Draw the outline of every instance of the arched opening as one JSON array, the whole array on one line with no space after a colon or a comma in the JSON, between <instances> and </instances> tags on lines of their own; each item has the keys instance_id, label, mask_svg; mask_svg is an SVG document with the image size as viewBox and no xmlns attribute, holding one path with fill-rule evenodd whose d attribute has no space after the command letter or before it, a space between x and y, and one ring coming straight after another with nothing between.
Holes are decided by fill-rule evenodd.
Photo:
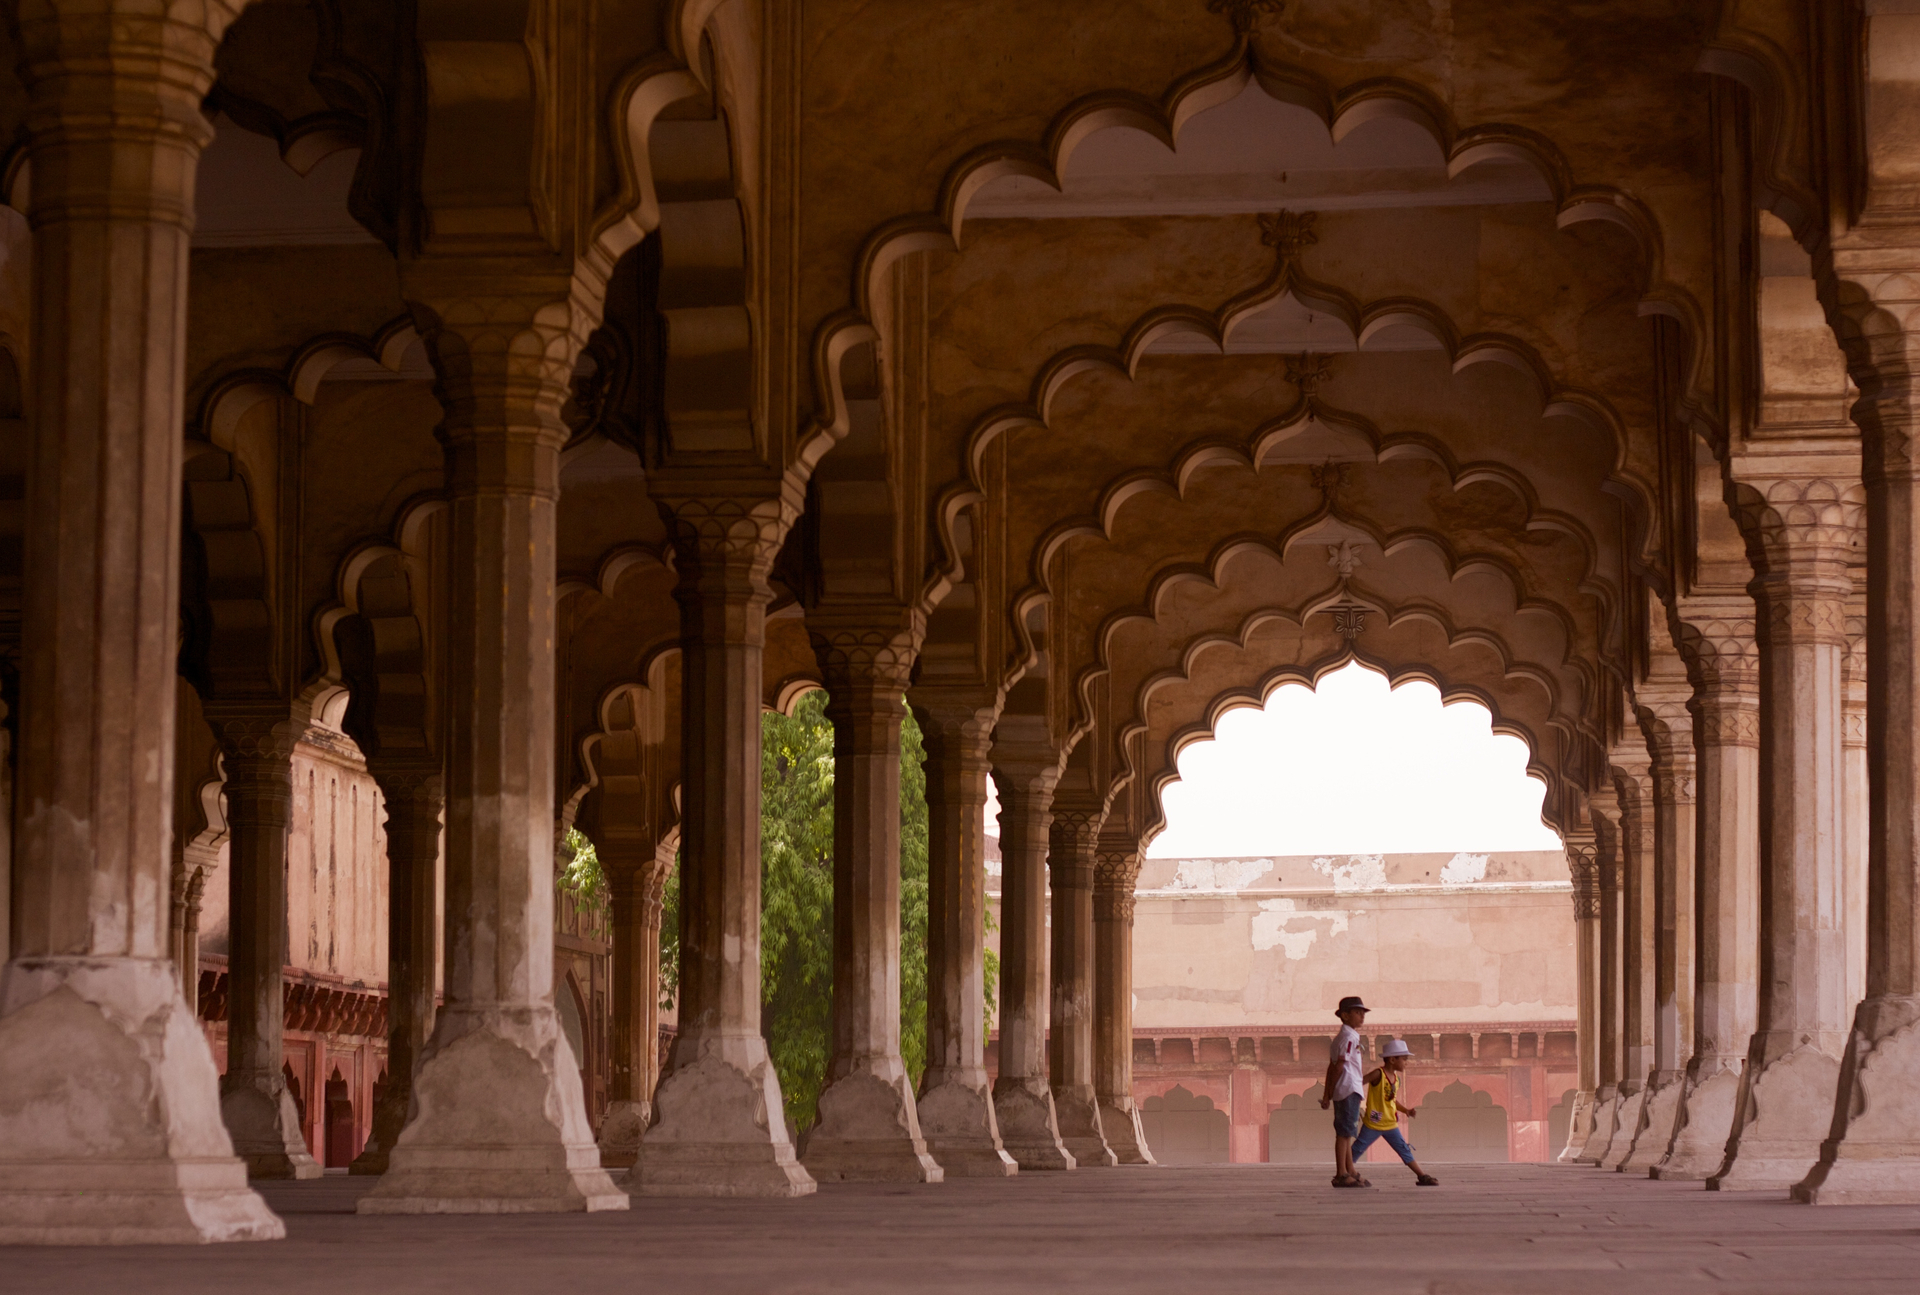
<instances>
[{"instance_id":1,"label":"arched opening","mask_svg":"<svg viewBox=\"0 0 1920 1295\"><path fill-rule=\"evenodd\" d=\"M1262 708L1244 707L1219 716L1210 739L1189 743L1177 758L1181 780L1164 788L1166 828L1148 845L1137 885L1133 953L1134 1028L1158 1042L1135 1066L1137 1094L1224 1080L1233 1083L1231 1158L1323 1165L1335 1157L1330 1115L1319 1106L1339 999L1356 994L1367 1002L1363 1072L1378 1067L1389 1038L1409 1045L1404 1092L1432 1094L1403 1128L1425 1156L1441 1160L1546 1159L1562 1145L1543 1127L1551 1099L1577 1081L1577 1060L1559 1041L1577 1027L1578 995L1571 883L1560 839L1541 819L1545 785L1530 774L1528 746L1467 693L1450 696L1418 677L1393 688L1383 674L1356 661L1322 676L1314 689L1292 682L1271 690ZM1230 1047L1211 1059L1207 1044L1224 1037Z\"/></svg>"},{"instance_id":2,"label":"arched opening","mask_svg":"<svg viewBox=\"0 0 1920 1295\"><path fill-rule=\"evenodd\" d=\"M1177 1085L1164 1094L1148 1098L1142 1103L1141 1118L1145 1134L1159 1161L1165 1164L1228 1163L1230 1124L1227 1112L1217 1109L1213 1100Z\"/></svg>"},{"instance_id":3,"label":"arched opening","mask_svg":"<svg viewBox=\"0 0 1920 1295\"><path fill-rule=\"evenodd\" d=\"M353 1104L349 1084L337 1065L325 1085L325 1165L330 1168L343 1168L349 1165L358 1152Z\"/></svg>"}]
</instances>

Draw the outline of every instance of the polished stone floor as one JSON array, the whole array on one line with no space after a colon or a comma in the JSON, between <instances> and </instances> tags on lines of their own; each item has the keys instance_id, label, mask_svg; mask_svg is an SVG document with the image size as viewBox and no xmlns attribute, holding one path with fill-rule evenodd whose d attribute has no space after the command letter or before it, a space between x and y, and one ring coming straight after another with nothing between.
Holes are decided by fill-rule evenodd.
<instances>
[{"instance_id":1,"label":"polished stone floor","mask_svg":"<svg viewBox=\"0 0 1920 1295\"><path fill-rule=\"evenodd\" d=\"M1441 1188L1420 1189L1395 1165L1368 1166L1373 1190L1333 1191L1323 1170L1286 1166L1113 1169L917 1187L831 1186L802 1201L638 1201L632 1213L589 1216L393 1219L350 1214L365 1181L338 1177L263 1188L290 1228L286 1242L197 1248L17 1249L0 1252L0 1292L102 1292L118 1295L263 1291L272 1295L408 1293L770 1292L1272 1292L1575 1293L1920 1291L1920 1207L1807 1208L1772 1195L1725 1195L1569 1166L1444 1166Z\"/></svg>"}]
</instances>

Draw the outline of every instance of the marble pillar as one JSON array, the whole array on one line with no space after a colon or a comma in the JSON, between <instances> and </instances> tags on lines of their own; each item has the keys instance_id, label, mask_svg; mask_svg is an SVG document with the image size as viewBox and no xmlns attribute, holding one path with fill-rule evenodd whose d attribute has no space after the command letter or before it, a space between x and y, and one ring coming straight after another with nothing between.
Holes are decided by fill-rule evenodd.
<instances>
[{"instance_id":1,"label":"marble pillar","mask_svg":"<svg viewBox=\"0 0 1920 1295\"><path fill-rule=\"evenodd\" d=\"M173 786L186 304L196 162L213 129L200 108L214 78L213 52L239 5L159 6L122 0L49 0L15 16L14 49L26 90L25 155L32 168L32 384L36 392L23 568L23 623L9 960L0 976L0 1242L79 1244L184 1243L281 1238L284 1226L251 1189L220 1115L217 1070L168 953L168 905Z\"/></svg>"},{"instance_id":2,"label":"marble pillar","mask_svg":"<svg viewBox=\"0 0 1920 1295\"><path fill-rule=\"evenodd\" d=\"M1658 915L1655 892L1654 815L1651 756L1642 735L1631 729L1613 756L1616 789L1620 798L1621 926L1621 1064L1617 1132L1600 1167L1622 1170L1643 1133L1648 1079L1652 1072L1656 1006L1654 966Z\"/></svg>"},{"instance_id":3,"label":"marble pillar","mask_svg":"<svg viewBox=\"0 0 1920 1295\"><path fill-rule=\"evenodd\" d=\"M1057 760L1045 738L1043 717L1002 718L992 751L994 779L1001 807L999 819L1003 867L1001 901L1001 983L999 1067L992 1094L1003 1145L1022 1170L1071 1170L1077 1163L1060 1138L1046 1057L1048 1021L1047 862L1052 797L1059 775Z\"/></svg>"},{"instance_id":4,"label":"marble pillar","mask_svg":"<svg viewBox=\"0 0 1920 1295\"><path fill-rule=\"evenodd\" d=\"M900 763L905 688L919 636L841 628L812 631L829 694L826 714L835 727L833 971L828 1067L802 1162L817 1181L877 1180L938 1183L943 1169L928 1155L900 1048Z\"/></svg>"},{"instance_id":5,"label":"marble pillar","mask_svg":"<svg viewBox=\"0 0 1920 1295\"><path fill-rule=\"evenodd\" d=\"M1049 830L1048 871L1051 895L1048 1055L1053 1100L1060 1139L1079 1167L1108 1167L1119 1163L1102 1130L1100 1106L1094 1080L1094 849L1104 812L1098 805L1077 798L1070 804L1056 793Z\"/></svg>"},{"instance_id":6,"label":"marble pillar","mask_svg":"<svg viewBox=\"0 0 1920 1295\"><path fill-rule=\"evenodd\" d=\"M1865 997L1869 923L1869 848L1871 812L1869 787L1866 634L1866 609L1864 592L1857 588L1848 613L1849 648L1843 678L1844 696L1843 725L1843 910L1842 927L1846 940L1846 994L1850 1014ZM1855 572L1856 587L1861 583L1861 575Z\"/></svg>"},{"instance_id":7,"label":"marble pillar","mask_svg":"<svg viewBox=\"0 0 1920 1295\"><path fill-rule=\"evenodd\" d=\"M415 1069L410 1118L390 1151L388 1171L358 1205L360 1213L477 1213L590 1211L628 1207L600 1164L577 1073L554 1003L555 562L560 448L568 434L559 416L571 373L566 280L558 274L469 267L451 258L404 272L402 280L437 370L447 460L449 613L447 618L445 948L444 1003Z\"/></svg>"},{"instance_id":8,"label":"marble pillar","mask_svg":"<svg viewBox=\"0 0 1920 1295\"><path fill-rule=\"evenodd\" d=\"M1709 632L1690 643L1691 666L1697 676L1692 706L1697 776L1695 920L1696 948L1694 1033L1671 1148L1650 1174L1659 1179L1701 1180L1711 1177L1723 1164L1745 1063L1745 1051L1757 1018L1759 841L1759 702L1756 653L1750 619L1732 615L1707 622Z\"/></svg>"},{"instance_id":9,"label":"marble pillar","mask_svg":"<svg viewBox=\"0 0 1920 1295\"><path fill-rule=\"evenodd\" d=\"M1654 809L1654 847L1655 933L1653 981L1655 1005L1652 1070L1648 1077L1641 1133L1621 1169L1633 1173L1650 1171L1666 1159L1673 1142L1685 1078L1684 1066L1693 1040L1696 777L1691 717L1685 706L1692 690L1685 687L1643 690L1639 699L1641 724L1649 745Z\"/></svg>"},{"instance_id":10,"label":"marble pillar","mask_svg":"<svg viewBox=\"0 0 1920 1295\"><path fill-rule=\"evenodd\" d=\"M1867 670L1869 793L1868 936L1866 994L1853 1013L1829 1126L1816 1165L1794 1189L1795 1198L1814 1203L1920 1204L1920 958L1920 656L1920 460L1914 456L1920 412L1920 343L1892 321L1913 319L1920 308L1914 286L1919 239L1909 229L1894 248L1887 230L1835 251L1836 270L1847 280L1848 360L1862 397L1852 410L1863 436L1868 591Z\"/></svg>"},{"instance_id":11,"label":"marble pillar","mask_svg":"<svg viewBox=\"0 0 1920 1295\"><path fill-rule=\"evenodd\" d=\"M1576 1163L1584 1156L1587 1143L1592 1139L1596 1128L1599 1042L1598 1016L1600 896L1598 850L1592 834L1567 834L1566 849L1572 883L1576 937L1578 1081L1570 1115L1568 1143L1555 1154L1557 1162Z\"/></svg>"},{"instance_id":12,"label":"marble pillar","mask_svg":"<svg viewBox=\"0 0 1920 1295\"><path fill-rule=\"evenodd\" d=\"M373 1110L368 1142L348 1168L354 1175L381 1175L387 1170L391 1153L410 1112L415 1067L432 1030L436 1007L435 958L440 919L436 880L441 846L444 781L436 764L375 759L368 762L385 801L388 874L388 1054L385 1084Z\"/></svg>"},{"instance_id":13,"label":"marble pillar","mask_svg":"<svg viewBox=\"0 0 1920 1295\"><path fill-rule=\"evenodd\" d=\"M283 712L279 717L234 718L226 708L208 705L207 716L225 749L225 795L230 836L229 895L229 972L227 1064L221 1083L221 1110L235 1147L253 1178L318 1178L323 1172L305 1144L296 1104L285 1079L282 1041L285 1007L283 969L287 962L287 853L292 807L291 757L296 733Z\"/></svg>"},{"instance_id":14,"label":"marble pillar","mask_svg":"<svg viewBox=\"0 0 1920 1295\"><path fill-rule=\"evenodd\" d=\"M1802 1181L1819 1157L1821 1141L1828 1131L1846 1036L1845 940L1841 928L1843 824L1842 666L1847 647L1844 618L1852 584L1847 566L1862 507L1857 486L1818 478L1774 480L1747 527L1759 537L1763 568L1752 585L1760 623L1762 756L1761 911L1758 1025L1751 1041L1726 1162L1707 1185L1714 1190L1783 1189Z\"/></svg>"},{"instance_id":15,"label":"marble pillar","mask_svg":"<svg viewBox=\"0 0 1920 1295\"><path fill-rule=\"evenodd\" d=\"M915 690L911 698L922 728L928 808L929 844L927 966L928 1001L927 1063L916 1108L928 1151L949 1177L1006 1177L1018 1172L1001 1141L984 1054L986 1036L984 808L994 710L975 701Z\"/></svg>"},{"instance_id":16,"label":"marble pillar","mask_svg":"<svg viewBox=\"0 0 1920 1295\"><path fill-rule=\"evenodd\" d=\"M1105 831L1096 844L1094 880L1094 1080L1103 1135L1119 1165L1151 1165L1157 1163L1146 1140L1132 1089L1132 940L1136 881L1141 860L1137 845L1124 833Z\"/></svg>"},{"instance_id":17,"label":"marble pillar","mask_svg":"<svg viewBox=\"0 0 1920 1295\"><path fill-rule=\"evenodd\" d=\"M654 1118L626 1184L633 1194L790 1197L812 1193L816 1183L797 1159L787 1131L779 1083L760 1028L760 896L761 688L769 573L794 505L780 501L670 494L656 482L657 496L674 536L682 626L682 761L680 987L678 1030L653 1100Z\"/></svg>"},{"instance_id":18,"label":"marble pillar","mask_svg":"<svg viewBox=\"0 0 1920 1295\"><path fill-rule=\"evenodd\" d=\"M634 1165L652 1114L652 1074L657 1053L661 903L665 874L658 861L659 851L643 839L624 840L610 832L595 844L609 886L613 943L611 1060L608 1108L602 1118L598 1140L603 1166L622 1169Z\"/></svg>"},{"instance_id":19,"label":"marble pillar","mask_svg":"<svg viewBox=\"0 0 1920 1295\"><path fill-rule=\"evenodd\" d=\"M1623 1008L1624 898L1622 894L1625 866L1622 857L1617 793L1610 787L1590 795L1599 863L1598 975L1596 981L1598 1064L1593 1133L1579 1158L1579 1163L1597 1166L1603 1164L1620 1129L1621 1085L1624 1063Z\"/></svg>"}]
</instances>

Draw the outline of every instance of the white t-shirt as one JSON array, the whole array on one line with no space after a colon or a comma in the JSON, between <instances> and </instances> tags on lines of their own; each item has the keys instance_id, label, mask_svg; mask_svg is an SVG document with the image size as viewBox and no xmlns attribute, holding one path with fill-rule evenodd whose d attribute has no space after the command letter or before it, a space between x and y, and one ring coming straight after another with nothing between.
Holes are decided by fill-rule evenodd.
<instances>
[{"instance_id":1,"label":"white t-shirt","mask_svg":"<svg viewBox=\"0 0 1920 1295\"><path fill-rule=\"evenodd\" d=\"M1333 1100L1340 1100L1349 1095L1362 1092L1364 1088L1364 1050L1360 1037L1352 1027L1343 1024L1333 1042L1334 1055L1340 1067L1331 1096Z\"/></svg>"}]
</instances>

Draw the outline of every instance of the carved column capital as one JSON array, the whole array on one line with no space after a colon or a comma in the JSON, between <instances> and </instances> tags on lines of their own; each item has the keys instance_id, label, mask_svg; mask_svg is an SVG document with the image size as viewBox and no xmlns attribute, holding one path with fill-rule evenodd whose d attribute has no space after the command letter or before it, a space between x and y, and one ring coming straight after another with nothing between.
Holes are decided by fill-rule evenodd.
<instances>
[{"instance_id":1,"label":"carved column capital","mask_svg":"<svg viewBox=\"0 0 1920 1295\"><path fill-rule=\"evenodd\" d=\"M1054 889L1089 889L1094 881L1095 843L1106 815L1104 806L1056 796L1053 804L1049 829L1049 876Z\"/></svg>"},{"instance_id":2,"label":"carved column capital","mask_svg":"<svg viewBox=\"0 0 1920 1295\"><path fill-rule=\"evenodd\" d=\"M668 527L681 580L677 595L684 599L688 590L699 589L744 601L765 602L769 596L767 581L787 532L798 515L798 508L782 496L686 493L665 484L656 489L653 496Z\"/></svg>"},{"instance_id":3,"label":"carved column capital","mask_svg":"<svg viewBox=\"0 0 1920 1295\"><path fill-rule=\"evenodd\" d=\"M1598 844L1592 839L1568 837L1566 853L1572 880L1575 914L1576 920L1597 920L1600 915L1600 870Z\"/></svg>"},{"instance_id":4,"label":"carved column capital","mask_svg":"<svg viewBox=\"0 0 1920 1295\"><path fill-rule=\"evenodd\" d=\"M830 695L853 685L874 685L898 695L905 694L925 627L925 618L919 608L821 608L807 614L807 630Z\"/></svg>"}]
</instances>

